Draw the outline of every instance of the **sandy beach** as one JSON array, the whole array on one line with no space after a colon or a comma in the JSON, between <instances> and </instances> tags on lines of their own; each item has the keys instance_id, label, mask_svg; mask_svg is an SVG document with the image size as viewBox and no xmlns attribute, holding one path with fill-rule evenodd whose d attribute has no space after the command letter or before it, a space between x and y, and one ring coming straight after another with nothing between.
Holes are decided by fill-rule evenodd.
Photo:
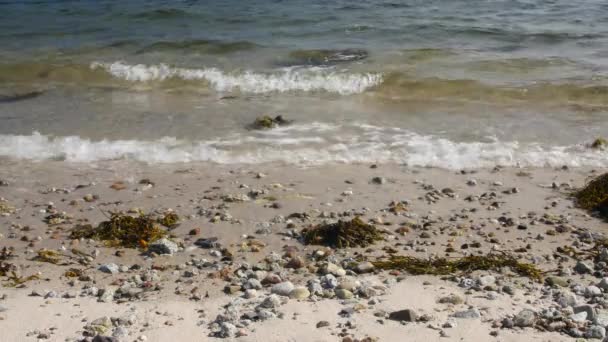
<instances>
[{"instance_id":1,"label":"sandy beach","mask_svg":"<svg viewBox=\"0 0 608 342\"><path fill-rule=\"evenodd\" d=\"M0 167L2 207L0 247L6 247L2 263L11 265L0 292L0 323L5 341L165 341L170 338L187 341L229 340L246 341L361 341L434 340L459 341L563 341L575 337L604 338L603 320L608 318L604 261L570 257L559 250L566 245L580 252L591 248L604 234L607 223L575 207L570 194L600 174L596 170L579 168L496 168L491 170L459 171L391 165L356 164L301 168L284 165L143 164L121 161L87 164L2 160ZM70 239L71 229L86 222L95 227L113 212L165 215L171 211L179 215L179 224L170 228L167 248L117 248L93 239ZM501 253L512 255L542 271L542 280L523 276L508 268L441 275L413 275L401 270L379 270L367 261L381 260L389 255L450 259ZM303 244L302 230L326 223L351 220L356 216L383 232L383 240L363 248L336 248ZM54 263L36 257L41 250L57 251ZM65 273L76 268L78 275ZM25 281L31 274L39 277Z\"/></svg>"}]
</instances>

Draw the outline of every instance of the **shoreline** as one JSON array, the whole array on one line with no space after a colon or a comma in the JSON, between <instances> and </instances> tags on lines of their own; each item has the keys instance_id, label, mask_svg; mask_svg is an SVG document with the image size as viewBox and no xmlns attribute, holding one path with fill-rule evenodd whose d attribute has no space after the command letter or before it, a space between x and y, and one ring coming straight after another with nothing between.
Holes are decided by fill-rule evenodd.
<instances>
[{"instance_id":1,"label":"shoreline","mask_svg":"<svg viewBox=\"0 0 608 342\"><path fill-rule=\"evenodd\" d=\"M153 165L121 161L92 163L0 161L0 195L12 209L0 218L0 246L15 248L7 262L16 266L21 277L39 273L41 279L25 282L25 288L0 288L0 323L11 341L78 341L96 323L111 322L95 331L105 336L117 335L117 341L160 341L171 338L210 340L225 337L240 341L374 341L394 341L407 334L416 340L444 340L557 341L573 339L560 327L549 333L546 309L560 312L584 337L598 325L596 317L574 318L581 306L589 306L596 316L604 315L603 288L594 286L603 279L603 265L584 260L591 273L579 274L575 259L557 253L557 247L570 246L579 251L593 246L584 236L601 237L608 224L575 207L568 194L602 172L586 168L496 168L461 172L432 168L409 168L392 164L344 164L299 168L283 164L219 165L200 163ZM99 225L112 211L136 212L135 208L161 216L171 210L180 216L180 225L169 231L178 248L172 255L151 255L135 249L107 247L97 240L69 240L70 230L77 224ZM387 247L396 250L396 254L424 259L507 253L546 272L543 278L555 277L563 286L550 285L517 275L508 270L459 273L452 277L417 275L394 271L357 272L349 264L361 257L372 261L387 256ZM385 240L364 248L331 249L302 243L298 237L302 229L339 220L350 220L356 215L386 233ZM513 328L504 327L504 319L514 319L523 309L535 310L534 325ZM278 294L274 282L309 291L301 300ZM32 260L41 249L61 252L60 265ZM390 313L407 309L416 312L415 322L403 323L390 319ZM326 282L331 273L339 286L314 293L309 282ZM214 237L222 247L201 248L196 241ZM45 216L65 212L58 224L45 224ZM80 269L86 277L78 280L64 275L71 268ZM116 273L105 273L98 267L116 265ZM453 303L440 302L450 294L462 299ZM322 271L329 261L337 267L334 273ZM84 266L74 247L89 256ZM327 260L314 259L320 250L330 254ZM300 269L287 266L294 258L303 264ZM396 202L404 204L404 211L390 211ZM589 287L599 288L600 294L588 295ZM576 299L561 307L564 296ZM117 319L126 315L137 316L133 321ZM27 327L18 322L30 317Z\"/></svg>"}]
</instances>

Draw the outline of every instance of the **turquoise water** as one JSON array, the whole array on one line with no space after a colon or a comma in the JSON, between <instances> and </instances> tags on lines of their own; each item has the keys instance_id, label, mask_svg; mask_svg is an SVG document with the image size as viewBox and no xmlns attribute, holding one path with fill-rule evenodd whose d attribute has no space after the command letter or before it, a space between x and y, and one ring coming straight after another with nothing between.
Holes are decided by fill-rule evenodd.
<instances>
[{"instance_id":1,"label":"turquoise water","mask_svg":"<svg viewBox=\"0 0 608 342\"><path fill-rule=\"evenodd\" d=\"M0 155L12 158L90 160L130 158L152 162L178 162L198 160L226 163L280 161L298 163L354 162L392 162L453 168L490 166L494 164L547 166L560 164L606 166L608 161L605 151L590 151L584 145L597 136L608 135L608 3L601 1L378 1L227 1L0 1ZM245 126L261 114L281 114L296 121L292 128L273 132L250 132Z\"/></svg>"}]
</instances>

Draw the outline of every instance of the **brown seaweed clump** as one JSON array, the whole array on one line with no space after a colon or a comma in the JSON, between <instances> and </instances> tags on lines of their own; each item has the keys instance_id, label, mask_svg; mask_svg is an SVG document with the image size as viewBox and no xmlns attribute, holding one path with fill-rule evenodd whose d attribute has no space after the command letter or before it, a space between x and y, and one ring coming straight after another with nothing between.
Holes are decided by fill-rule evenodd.
<instances>
[{"instance_id":1,"label":"brown seaweed clump","mask_svg":"<svg viewBox=\"0 0 608 342\"><path fill-rule=\"evenodd\" d=\"M484 256L473 255L455 259L438 258L434 259L424 259L408 256L392 256L387 260L376 261L372 263L376 268L386 270L402 270L414 275L453 275L459 272L464 273L470 273L477 270L490 271L499 271L503 268L510 268L513 272L540 282L542 281L542 271L537 268L533 264L519 262L516 257L505 254L489 254Z\"/></svg>"},{"instance_id":2,"label":"brown seaweed clump","mask_svg":"<svg viewBox=\"0 0 608 342\"><path fill-rule=\"evenodd\" d=\"M108 246L134 248L146 248L148 244L166 236L167 232L158 226L157 221L150 215L141 214L135 217L118 212L112 213L108 221L104 221L99 224L97 228L94 228L90 225L81 225L74 228L71 233L70 238L75 239L79 239L83 238L104 241Z\"/></svg>"},{"instance_id":3,"label":"brown seaweed clump","mask_svg":"<svg viewBox=\"0 0 608 342\"><path fill-rule=\"evenodd\" d=\"M372 244L376 241L383 240L383 234L373 226L362 221L358 216L350 221L338 221L337 223L322 225L309 229L303 230L303 239L305 244L310 245L322 245L335 248L358 247L365 247Z\"/></svg>"},{"instance_id":4,"label":"brown seaweed clump","mask_svg":"<svg viewBox=\"0 0 608 342\"><path fill-rule=\"evenodd\" d=\"M163 217L158 219L158 223L168 228L172 229L178 226L179 224L180 219L178 215L176 213L172 212L167 212Z\"/></svg>"},{"instance_id":5,"label":"brown seaweed clump","mask_svg":"<svg viewBox=\"0 0 608 342\"><path fill-rule=\"evenodd\" d=\"M576 192L574 196L576 200L576 204L581 208L590 211L598 211L602 217L608 219L608 173L605 173L590 182L583 188Z\"/></svg>"},{"instance_id":6,"label":"brown seaweed clump","mask_svg":"<svg viewBox=\"0 0 608 342\"><path fill-rule=\"evenodd\" d=\"M590 147L594 149L604 150L604 149L608 148L608 140L603 138L596 138L590 145Z\"/></svg>"},{"instance_id":7,"label":"brown seaweed clump","mask_svg":"<svg viewBox=\"0 0 608 342\"><path fill-rule=\"evenodd\" d=\"M250 126L251 129L259 129L257 130L266 129L270 129L290 124L291 122L290 120L286 120L281 114L273 118L267 115L263 115L265 116L258 117Z\"/></svg>"}]
</instances>

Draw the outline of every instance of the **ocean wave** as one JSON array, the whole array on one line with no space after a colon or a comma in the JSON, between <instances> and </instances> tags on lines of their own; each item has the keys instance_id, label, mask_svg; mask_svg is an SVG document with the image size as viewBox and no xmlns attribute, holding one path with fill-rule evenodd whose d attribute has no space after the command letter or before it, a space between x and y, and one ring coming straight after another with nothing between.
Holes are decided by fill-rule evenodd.
<instances>
[{"instance_id":1,"label":"ocean wave","mask_svg":"<svg viewBox=\"0 0 608 342\"><path fill-rule=\"evenodd\" d=\"M343 72L322 68L287 68L271 73L262 73L250 71L230 73L214 68L195 69L171 67L165 64L153 65L135 64L128 64L123 62L103 63L94 61L91 65L92 70L103 69L114 77L133 82L161 81L174 78L186 80L202 80L207 82L211 87L220 92L237 90L248 93L262 93L300 91L310 92L315 91L323 91L345 95L360 93L371 87L378 85L382 82L382 75L377 73L358 74Z\"/></svg>"},{"instance_id":2,"label":"ocean wave","mask_svg":"<svg viewBox=\"0 0 608 342\"><path fill-rule=\"evenodd\" d=\"M573 167L608 167L608 152L593 150L582 145L560 146L546 146L537 143L503 142L497 140L482 142L458 142L437 136L423 135L396 128L395 129L359 126L366 133L335 137L334 133L315 138L310 136L289 136L266 134L241 136L237 135L208 141L189 141L168 137L153 141L131 140L110 140L94 141L77 136L55 137L35 133L31 135L0 135L0 156L18 159L37 160L62 160L70 162L88 162L123 159L152 163L209 162L224 164L255 164L277 162L299 165L316 165L338 163L398 163L413 166L453 169L474 168L487 168L496 166L551 167L567 165ZM324 131L313 127L305 130L314 135Z\"/></svg>"}]
</instances>

